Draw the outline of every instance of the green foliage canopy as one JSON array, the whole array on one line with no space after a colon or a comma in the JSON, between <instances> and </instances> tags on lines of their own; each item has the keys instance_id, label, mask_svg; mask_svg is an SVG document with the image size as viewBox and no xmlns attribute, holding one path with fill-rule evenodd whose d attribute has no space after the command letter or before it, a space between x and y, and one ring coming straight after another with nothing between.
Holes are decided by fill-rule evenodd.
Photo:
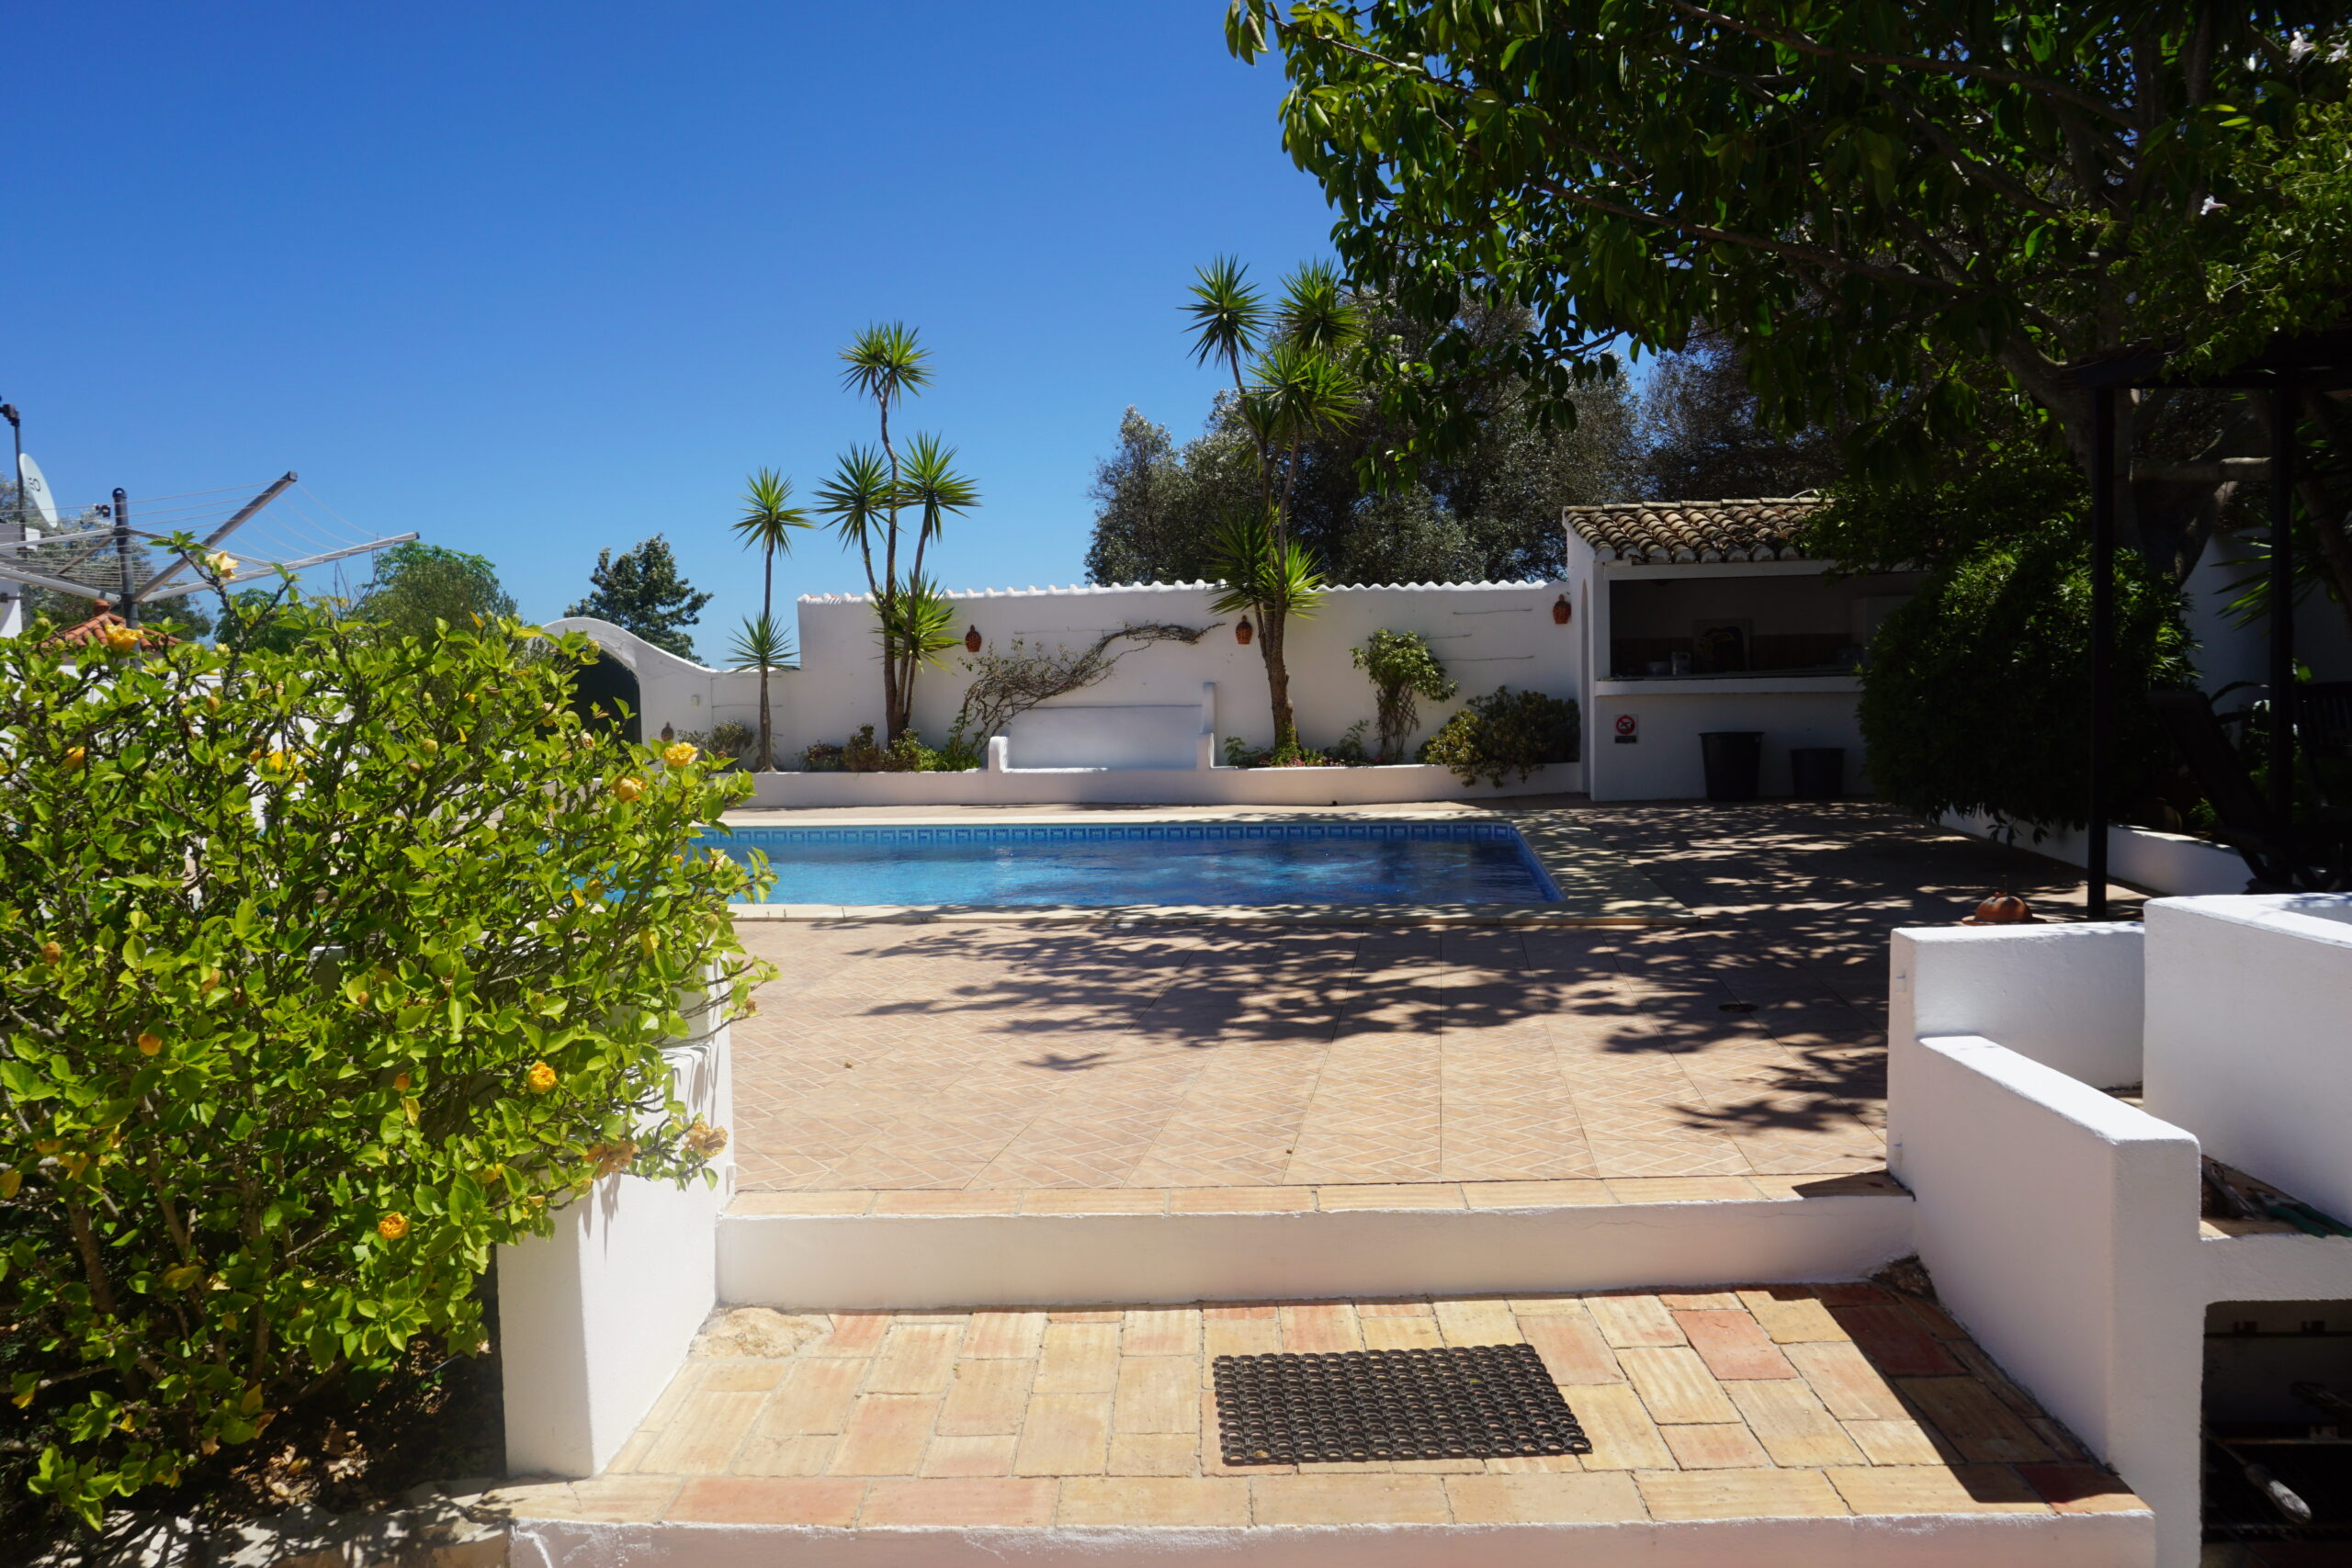
<instances>
[{"instance_id":1,"label":"green foliage canopy","mask_svg":"<svg viewBox=\"0 0 2352 1568\"><path fill-rule=\"evenodd\" d=\"M695 625L713 593L695 590L678 571L673 553L663 536L658 534L616 558L609 547L601 549L591 575L593 592L566 610L567 616L593 616L624 628L650 644L685 659L695 658L692 639L684 628Z\"/></svg>"},{"instance_id":2,"label":"green foliage canopy","mask_svg":"<svg viewBox=\"0 0 2352 1568\"><path fill-rule=\"evenodd\" d=\"M2064 460L2024 446L1984 454L1985 460L1929 487L1863 482L1840 487L1809 524L1803 541L1809 553L1834 557L1845 570L1871 571L1923 564L1933 572L1920 592L1883 620L1867 653L1858 715L1877 795L1929 818L1949 811L1985 814L2034 830L2086 823L2090 724L2088 550L2086 541L2086 487ZM2143 558L2124 551L2118 556L2111 812L2139 805L2169 770L2171 750L2143 698L2148 690L2188 684L2194 679L2178 593Z\"/></svg>"},{"instance_id":3,"label":"green foliage canopy","mask_svg":"<svg viewBox=\"0 0 2352 1568\"><path fill-rule=\"evenodd\" d=\"M1404 744L1419 723L1418 700L1448 701L1458 690L1421 634L1379 629L1363 645L1351 649L1351 661L1369 677L1375 689L1377 761L1393 763L1401 754Z\"/></svg>"},{"instance_id":4,"label":"green foliage canopy","mask_svg":"<svg viewBox=\"0 0 2352 1568\"><path fill-rule=\"evenodd\" d=\"M1484 780L1498 787L1514 773L1522 781L1541 765L1577 761L1580 752L1578 704L1574 700L1503 687L1466 703L1421 749L1419 761L1450 768L1465 784Z\"/></svg>"},{"instance_id":5,"label":"green foliage canopy","mask_svg":"<svg viewBox=\"0 0 2352 1568\"><path fill-rule=\"evenodd\" d=\"M689 1032L679 1008L717 975L731 1010L751 977L725 916L747 873L693 844L749 781L583 732L569 710L568 672L594 650L576 636L551 646L510 621L425 640L385 637L297 604L289 650L180 644L149 656L82 650L74 661L25 637L0 644L8 831L0 835L0 1307L17 1341L11 1393L38 1461L32 1488L95 1523L109 1498L175 1479L345 1372L388 1370L418 1335L465 1353L481 1337L476 1283L498 1245L548 1232L551 1213L616 1171L685 1180L724 1139L682 1120L660 1042Z\"/></svg>"},{"instance_id":6,"label":"green foliage canopy","mask_svg":"<svg viewBox=\"0 0 2352 1568\"><path fill-rule=\"evenodd\" d=\"M353 616L379 626L394 636L435 639L436 620L455 627L468 627L513 616L516 604L499 582L494 564L486 557L410 540L384 550L378 558L374 583L359 596Z\"/></svg>"},{"instance_id":7,"label":"green foliage canopy","mask_svg":"<svg viewBox=\"0 0 2352 1568\"><path fill-rule=\"evenodd\" d=\"M1849 426L1863 450L1892 461L1951 444L1974 423L1988 379L2017 388L2061 423L2078 465L2088 454L2092 399L2065 371L2084 360L2146 344L2174 344L2184 367L2231 362L2277 329L2333 325L2352 290L2352 174L2341 154L2352 63L2340 6L2063 5L2053 0L1759 0L1713 8L1679 0L1408 0L1369 6L1234 0L1227 41L1245 58L1277 48L1293 85L1282 110L1283 144L1339 209L1334 240L1352 279L1434 329L1418 364L1391 391L1427 405L1409 428L1442 433L1481 373L1515 375L1555 402L1617 342L1667 349L1704 321L1738 341L1771 423ZM2179 578L2202 550L2216 491L2133 480L2123 520L2128 537ZM1483 346L1459 328L1466 301L1524 306L1528 330ZM2260 452L2260 431L2240 426L2222 455ZM2125 407L2123 442L2136 452L2144 408Z\"/></svg>"}]
</instances>

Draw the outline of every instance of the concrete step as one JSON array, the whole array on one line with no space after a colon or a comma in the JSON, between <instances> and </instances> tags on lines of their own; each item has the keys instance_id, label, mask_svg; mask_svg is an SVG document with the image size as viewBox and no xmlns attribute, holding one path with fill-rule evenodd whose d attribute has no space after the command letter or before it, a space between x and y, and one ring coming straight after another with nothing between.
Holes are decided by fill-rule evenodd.
<instances>
[{"instance_id":1,"label":"concrete step","mask_svg":"<svg viewBox=\"0 0 2352 1568\"><path fill-rule=\"evenodd\" d=\"M1910 1195L1882 1172L1843 1177L1728 1177L1544 1182L1142 1190L738 1193L718 1222L718 1294L724 1303L803 1309L884 1306L910 1310L1094 1301L1133 1304L1442 1293L1482 1294L1696 1284L1729 1277L1765 1281L1858 1278L1912 1250Z\"/></svg>"},{"instance_id":2,"label":"concrete step","mask_svg":"<svg viewBox=\"0 0 2352 1568\"><path fill-rule=\"evenodd\" d=\"M718 1321L606 1473L584 1482L513 1485L491 1499L513 1517L514 1560L564 1568L889 1565L1148 1562L1392 1568L1555 1562L1760 1568L2138 1568L2153 1562L2153 1517L1930 1306L1850 1283L1658 1292L1231 1304L1201 1307L814 1314L734 1313ZM1520 1343L1534 1345L1592 1443L1590 1454L1306 1466L1227 1466L1218 1438L1213 1369L1218 1355Z\"/></svg>"}]
</instances>

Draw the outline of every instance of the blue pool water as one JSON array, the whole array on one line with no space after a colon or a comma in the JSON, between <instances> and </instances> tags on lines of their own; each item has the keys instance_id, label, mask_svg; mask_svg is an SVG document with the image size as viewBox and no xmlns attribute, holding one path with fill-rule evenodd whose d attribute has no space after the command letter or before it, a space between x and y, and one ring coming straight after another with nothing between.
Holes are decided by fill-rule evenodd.
<instances>
[{"instance_id":1,"label":"blue pool water","mask_svg":"<svg viewBox=\"0 0 2352 1568\"><path fill-rule=\"evenodd\" d=\"M741 861L755 851L764 854L776 878L768 901L804 904L1036 906L1216 905L1555 902L1561 897L1513 827L1489 821L1365 821L1194 822L957 827L743 828L705 840Z\"/></svg>"}]
</instances>

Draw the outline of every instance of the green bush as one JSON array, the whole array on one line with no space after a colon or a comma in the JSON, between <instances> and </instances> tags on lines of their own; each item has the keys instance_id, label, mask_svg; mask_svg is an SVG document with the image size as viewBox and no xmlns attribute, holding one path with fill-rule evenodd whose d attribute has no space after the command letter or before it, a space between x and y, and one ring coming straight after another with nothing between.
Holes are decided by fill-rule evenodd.
<instances>
[{"instance_id":1,"label":"green bush","mask_svg":"<svg viewBox=\"0 0 2352 1568\"><path fill-rule=\"evenodd\" d=\"M1458 689L1420 634L1381 630L1376 630L1363 647L1350 649L1352 663L1366 673L1375 688L1378 761L1390 762L1401 754L1405 743L1419 724L1417 698L1439 702L1450 700Z\"/></svg>"},{"instance_id":2,"label":"green bush","mask_svg":"<svg viewBox=\"0 0 2352 1568\"><path fill-rule=\"evenodd\" d=\"M1577 761L1579 753L1579 709L1576 701L1503 687L1466 704L1420 749L1419 761L1450 768L1464 784L1483 779L1498 787L1513 771L1523 781L1537 766Z\"/></svg>"},{"instance_id":3,"label":"green bush","mask_svg":"<svg viewBox=\"0 0 2352 1568\"><path fill-rule=\"evenodd\" d=\"M685 1181L724 1144L724 1131L684 1123L659 1044L686 1029L679 1006L716 971L741 996L752 977L725 916L747 874L694 840L751 781L705 765L689 746L639 747L584 732L571 705L570 672L595 653L577 636L553 644L510 622L422 640L360 632L299 605L285 613L283 652L182 644L154 654L83 650L78 665L27 637L0 642L0 1077L10 1113L0 1132L0 1286L17 1426L13 1462L34 1490L95 1525L110 1498L172 1483L347 1374L387 1371L421 1335L464 1354L482 1338L476 1285L498 1245L549 1232L550 1213L615 1171Z\"/></svg>"},{"instance_id":4,"label":"green bush","mask_svg":"<svg viewBox=\"0 0 2352 1568\"><path fill-rule=\"evenodd\" d=\"M1999 822L2041 829L2086 824L2090 709L2088 547L2063 517L2033 536L1999 538L1939 571L1919 593L1883 620L1867 653L1858 714L1872 786L1880 797L1931 818L1947 811L1986 813ZM2193 679L2178 597L2134 551L2118 551L2111 811L2145 799L2171 770L2171 750L2144 699L2149 689L2188 684Z\"/></svg>"}]
</instances>

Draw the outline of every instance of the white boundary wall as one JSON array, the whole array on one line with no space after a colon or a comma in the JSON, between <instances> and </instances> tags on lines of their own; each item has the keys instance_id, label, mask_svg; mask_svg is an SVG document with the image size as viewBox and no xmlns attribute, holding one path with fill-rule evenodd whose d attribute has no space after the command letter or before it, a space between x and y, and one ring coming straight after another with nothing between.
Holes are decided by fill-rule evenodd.
<instances>
[{"instance_id":1,"label":"white boundary wall","mask_svg":"<svg viewBox=\"0 0 2352 1568\"><path fill-rule=\"evenodd\" d=\"M511 1473L582 1477L599 1472L628 1438L670 1381L716 1300L718 1217L731 1195L735 1171L731 1148L712 1162L717 1184L684 1187L627 1176L609 1178L556 1215L552 1236L499 1248L496 1265L507 1462ZM667 1051L687 1113L719 1127L731 1125L730 1028L723 1021L699 1039ZM715 1018L718 1010L707 1004L697 1015Z\"/></svg>"},{"instance_id":2,"label":"white boundary wall","mask_svg":"<svg viewBox=\"0 0 2352 1568\"><path fill-rule=\"evenodd\" d=\"M1349 658L1376 629L1419 632L1461 687L1456 702L1422 704L1417 746L1465 700L1505 686L1573 699L1580 693L1577 628L1555 623L1551 609L1566 586L1555 581L1333 588L1312 616L1289 626L1285 651L1302 739L1312 747L1331 746L1357 721L1374 719L1373 688ZM1201 704L1204 683L1215 683L1216 742L1236 735L1256 749L1272 744L1272 722L1261 651L1236 642L1235 618L1209 609L1216 591L1196 583L966 592L952 594L958 633L977 628L989 651L1007 652L1012 645L1081 647L1124 625L1162 623L1208 628L1199 642L1136 646L1102 682L1035 712L1040 718L1058 708L1179 708ZM871 605L863 596L806 596L797 602L800 667L771 674L771 715L778 760L794 760L814 741L843 742L865 723L882 728L882 692ZM606 623L576 616L547 623L550 631L581 630L639 676L644 731L708 729L723 720L756 727L757 675L751 671L710 670L668 654ZM930 743L945 739L968 681L959 647L917 677L914 728ZM1022 726L1015 725L1013 761L1022 762Z\"/></svg>"},{"instance_id":3,"label":"white boundary wall","mask_svg":"<svg viewBox=\"0 0 2352 1568\"><path fill-rule=\"evenodd\" d=\"M2194 837L2118 824L2109 829L2109 874L2116 880L2167 896L2214 896L2244 894L2252 875L2238 852ZM2029 828L2017 834L2014 846L2078 867L2087 863L2088 835L2078 829L2050 830L2037 842ZM1981 838L2004 842L2012 841L1987 818L1976 814L1946 813L1939 819L1943 826Z\"/></svg>"}]
</instances>

